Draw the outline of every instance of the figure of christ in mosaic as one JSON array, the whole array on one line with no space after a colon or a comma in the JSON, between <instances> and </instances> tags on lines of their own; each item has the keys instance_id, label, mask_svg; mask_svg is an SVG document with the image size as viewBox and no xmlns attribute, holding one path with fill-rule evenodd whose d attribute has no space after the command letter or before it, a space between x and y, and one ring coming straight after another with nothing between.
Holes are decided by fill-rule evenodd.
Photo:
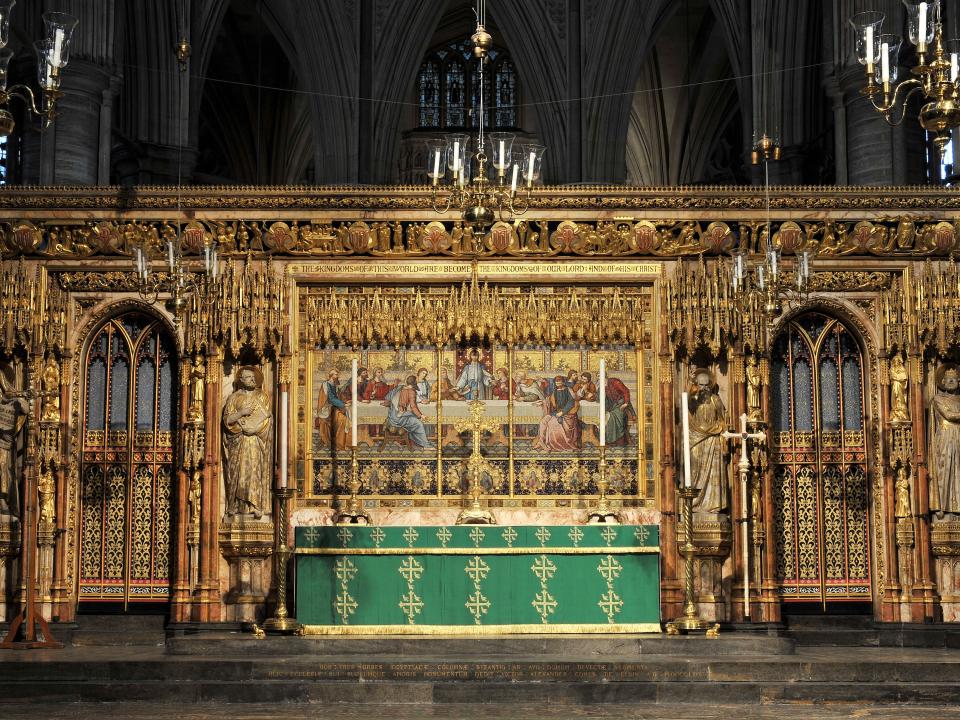
<instances>
[{"instance_id":1,"label":"figure of christ in mosaic","mask_svg":"<svg viewBox=\"0 0 960 720\"><path fill-rule=\"evenodd\" d=\"M540 421L538 435L533 444L534 448L550 451L565 451L581 449L581 423L579 415L580 402L573 387L569 386L563 375L557 375L554 379L554 384L550 392L542 402L543 416Z\"/></svg>"},{"instance_id":2,"label":"figure of christ in mosaic","mask_svg":"<svg viewBox=\"0 0 960 720\"><path fill-rule=\"evenodd\" d=\"M319 447L340 450L347 449L350 445L350 406L353 399L349 397L350 383L341 383L339 370L334 368L327 371L327 379L320 384L314 419L314 423Z\"/></svg>"},{"instance_id":3,"label":"figure of christ in mosaic","mask_svg":"<svg viewBox=\"0 0 960 720\"><path fill-rule=\"evenodd\" d=\"M458 377L456 389L468 400L485 400L490 398L494 381L493 376L481 356L479 348L472 348L469 353L469 359L463 366Z\"/></svg>"}]
</instances>

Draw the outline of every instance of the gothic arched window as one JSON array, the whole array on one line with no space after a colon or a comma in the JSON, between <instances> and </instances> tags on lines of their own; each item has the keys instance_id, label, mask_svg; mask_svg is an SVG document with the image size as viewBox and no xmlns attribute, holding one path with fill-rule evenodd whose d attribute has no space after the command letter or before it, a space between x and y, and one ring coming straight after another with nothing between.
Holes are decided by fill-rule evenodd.
<instances>
[{"instance_id":1,"label":"gothic arched window","mask_svg":"<svg viewBox=\"0 0 960 720\"><path fill-rule=\"evenodd\" d=\"M418 78L419 128L424 129L457 129L474 128L479 125L479 106L480 98L479 65L473 57L471 43L462 41L435 48L428 52L420 67ZM486 111L485 126L491 129L516 128L518 124L519 89L515 66L507 52L501 48L493 47L489 53L489 61L484 70L483 97Z\"/></svg>"}]
</instances>

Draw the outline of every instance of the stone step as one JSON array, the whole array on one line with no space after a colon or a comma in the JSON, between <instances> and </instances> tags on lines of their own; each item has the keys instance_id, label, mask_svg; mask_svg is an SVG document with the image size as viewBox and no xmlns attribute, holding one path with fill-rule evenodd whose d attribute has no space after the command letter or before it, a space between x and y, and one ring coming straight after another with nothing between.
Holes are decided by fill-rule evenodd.
<instances>
[{"instance_id":1,"label":"stone step","mask_svg":"<svg viewBox=\"0 0 960 720\"><path fill-rule=\"evenodd\" d=\"M165 638L165 627L166 619L165 615L149 614L82 614L77 616L75 626L66 639L74 646L152 646L163 645Z\"/></svg>"},{"instance_id":2,"label":"stone step","mask_svg":"<svg viewBox=\"0 0 960 720\"><path fill-rule=\"evenodd\" d=\"M871 615L853 614L834 615L828 614L785 614L783 620L788 629L809 628L822 629L826 628L851 629L874 629L874 619Z\"/></svg>"}]
</instances>

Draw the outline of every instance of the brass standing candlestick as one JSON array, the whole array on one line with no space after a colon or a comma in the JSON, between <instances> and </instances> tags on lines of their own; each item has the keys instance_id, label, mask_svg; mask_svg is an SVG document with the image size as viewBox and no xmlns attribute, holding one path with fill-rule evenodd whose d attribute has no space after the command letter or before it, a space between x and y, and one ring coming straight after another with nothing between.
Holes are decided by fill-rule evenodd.
<instances>
[{"instance_id":1,"label":"brass standing candlestick","mask_svg":"<svg viewBox=\"0 0 960 720\"><path fill-rule=\"evenodd\" d=\"M351 478L349 483L350 495L345 509L341 509L337 514L335 520L336 524L370 524L370 517L362 509L359 493L361 487L357 449L354 445L351 449Z\"/></svg>"},{"instance_id":2,"label":"brass standing candlestick","mask_svg":"<svg viewBox=\"0 0 960 720\"><path fill-rule=\"evenodd\" d=\"M482 507L480 500L483 491L482 482L482 474L488 463L482 456L480 449L481 436L484 430L494 431L500 423L483 417L485 405L481 400L472 400L470 404L470 419L457 422L454 427L458 432L468 431L472 432L472 451L467 463L468 487L468 505L462 510L457 519L456 524L497 524L493 514L487 509Z\"/></svg>"},{"instance_id":3,"label":"brass standing candlestick","mask_svg":"<svg viewBox=\"0 0 960 720\"><path fill-rule=\"evenodd\" d=\"M587 518L587 523L620 524L620 519L619 514L609 507L609 502L607 496L607 491L609 488L609 482L606 473L606 445L600 445L599 476L598 482L599 496L596 507L593 511L590 512Z\"/></svg>"},{"instance_id":4,"label":"brass standing candlestick","mask_svg":"<svg viewBox=\"0 0 960 720\"><path fill-rule=\"evenodd\" d=\"M286 602L286 579L288 562L293 553L287 542L287 520L289 500L293 497L294 491L288 488L278 488L273 491L278 502L277 533L277 545L274 552L274 566L277 601L274 617L267 619L263 625L262 631L280 634L296 634L302 631L302 627L295 618L289 617ZM258 635L262 634L260 629L255 626L253 631Z\"/></svg>"},{"instance_id":5,"label":"brass standing candlestick","mask_svg":"<svg viewBox=\"0 0 960 720\"><path fill-rule=\"evenodd\" d=\"M700 618L697 604L694 594L694 560L695 546L693 542L693 501L701 491L694 487L680 487L678 493L683 502L682 519L684 542L680 549L684 562L684 615L666 623L666 631L668 635L677 635L684 633L704 631L707 637L719 637L719 623L714 623Z\"/></svg>"}]
</instances>

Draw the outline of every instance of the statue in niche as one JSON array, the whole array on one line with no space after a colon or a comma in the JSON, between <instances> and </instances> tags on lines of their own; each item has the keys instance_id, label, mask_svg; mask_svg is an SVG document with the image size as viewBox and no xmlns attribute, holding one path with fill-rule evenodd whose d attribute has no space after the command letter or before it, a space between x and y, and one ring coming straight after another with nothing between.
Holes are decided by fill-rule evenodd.
<instances>
[{"instance_id":1,"label":"statue in niche","mask_svg":"<svg viewBox=\"0 0 960 720\"><path fill-rule=\"evenodd\" d=\"M727 500L724 454L724 441L721 434L727 427L726 410L719 396L713 374L709 369L699 368L693 374L694 387L689 400L689 419L691 458L690 472L692 485L702 491L694 503L695 511L716 515L727 508Z\"/></svg>"},{"instance_id":2,"label":"statue in niche","mask_svg":"<svg viewBox=\"0 0 960 720\"><path fill-rule=\"evenodd\" d=\"M910 420L907 402L907 394L908 374L902 356L898 353L891 358L890 367L890 419L892 423L908 423Z\"/></svg>"},{"instance_id":3,"label":"statue in niche","mask_svg":"<svg viewBox=\"0 0 960 720\"><path fill-rule=\"evenodd\" d=\"M895 483L895 512L894 514L896 518L905 518L911 516L911 508L909 484L908 476L906 467L901 463L897 469L897 475Z\"/></svg>"},{"instance_id":4,"label":"statue in niche","mask_svg":"<svg viewBox=\"0 0 960 720\"><path fill-rule=\"evenodd\" d=\"M41 409L41 422L59 422L61 418L60 405L61 383L61 375L59 365L51 353L46 359L41 376L41 382L43 394L43 399Z\"/></svg>"},{"instance_id":5,"label":"statue in niche","mask_svg":"<svg viewBox=\"0 0 960 720\"><path fill-rule=\"evenodd\" d=\"M947 363L940 366L935 373L936 393L931 403L931 439L929 451L930 480L929 489L930 508L940 519L946 514L960 514L960 373L955 365Z\"/></svg>"},{"instance_id":6,"label":"statue in niche","mask_svg":"<svg viewBox=\"0 0 960 720\"><path fill-rule=\"evenodd\" d=\"M225 458L225 487L226 513L229 517L250 515L259 520L264 515L270 474L271 456L269 443L271 428L271 414L269 398L262 389L263 376L259 368L251 366L241 366L238 371L234 391L228 398L223 407L223 443Z\"/></svg>"},{"instance_id":7,"label":"statue in niche","mask_svg":"<svg viewBox=\"0 0 960 720\"><path fill-rule=\"evenodd\" d=\"M204 397L206 377L205 364L202 356L199 355L194 358L192 366L190 370L190 404L187 413L187 421L195 423L203 420L204 414Z\"/></svg>"},{"instance_id":8,"label":"statue in niche","mask_svg":"<svg viewBox=\"0 0 960 720\"><path fill-rule=\"evenodd\" d=\"M52 471L48 467L40 473L38 478L39 520L41 526L52 527L55 525L55 483Z\"/></svg>"},{"instance_id":9,"label":"statue in niche","mask_svg":"<svg viewBox=\"0 0 960 720\"><path fill-rule=\"evenodd\" d=\"M0 365L0 519L19 519L19 485L17 481L16 455L17 439L30 411L30 404L25 393L15 391L12 368L8 366Z\"/></svg>"},{"instance_id":10,"label":"statue in niche","mask_svg":"<svg viewBox=\"0 0 960 720\"><path fill-rule=\"evenodd\" d=\"M762 422L763 418L761 406L761 376L760 367L756 357L751 356L746 367L746 381L748 416L748 420L752 422Z\"/></svg>"}]
</instances>

